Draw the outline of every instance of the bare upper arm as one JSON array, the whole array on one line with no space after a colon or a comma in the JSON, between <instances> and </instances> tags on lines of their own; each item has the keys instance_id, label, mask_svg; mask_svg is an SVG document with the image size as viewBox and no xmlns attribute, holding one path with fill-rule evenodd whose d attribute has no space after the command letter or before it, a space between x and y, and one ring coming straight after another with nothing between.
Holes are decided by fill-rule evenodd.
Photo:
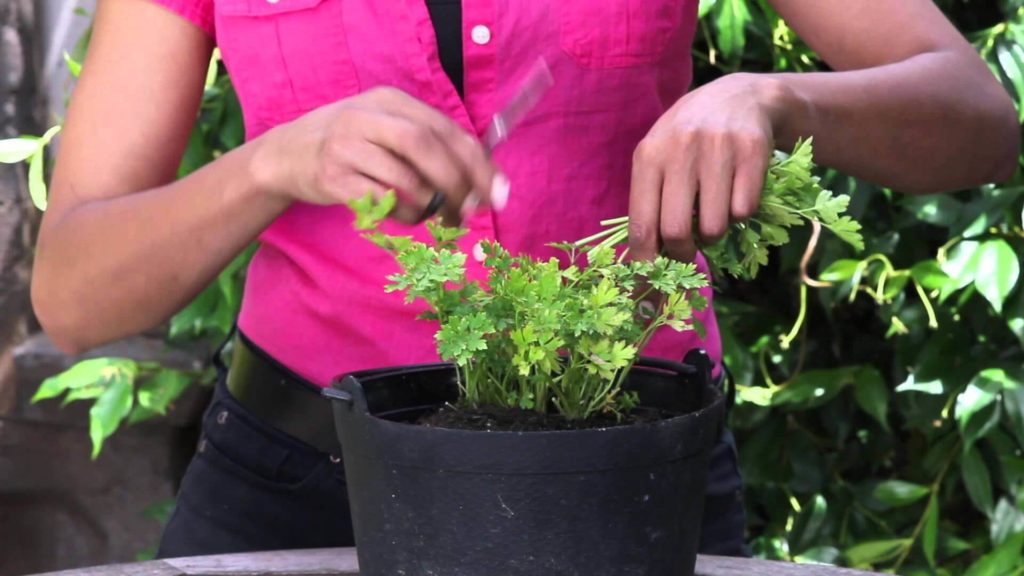
<instances>
[{"instance_id":1,"label":"bare upper arm","mask_svg":"<svg viewBox=\"0 0 1024 576\"><path fill-rule=\"evenodd\" d=\"M51 187L49 207L44 221L55 220L68 210L93 200L127 194L168 183L174 178L201 100L205 76L213 44L208 35L195 25L149 0L100 0L90 45L80 78L72 96L63 130Z\"/></svg>"},{"instance_id":2,"label":"bare upper arm","mask_svg":"<svg viewBox=\"0 0 1024 576\"><path fill-rule=\"evenodd\" d=\"M801 38L835 70L860 69L902 61L919 54L951 50L967 50L973 52L970 46L931 0L768 0Z\"/></svg>"}]
</instances>

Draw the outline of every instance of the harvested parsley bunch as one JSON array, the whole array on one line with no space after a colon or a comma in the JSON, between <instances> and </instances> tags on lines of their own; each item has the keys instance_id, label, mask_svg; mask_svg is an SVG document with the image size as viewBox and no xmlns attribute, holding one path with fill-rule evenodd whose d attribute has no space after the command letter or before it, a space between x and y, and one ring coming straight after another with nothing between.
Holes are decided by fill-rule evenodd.
<instances>
[{"instance_id":1,"label":"harvested parsley bunch","mask_svg":"<svg viewBox=\"0 0 1024 576\"><path fill-rule=\"evenodd\" d=\"M659 256L652 261L631 261L615 248L627 240L627 217L603 222L607 229L579 242L555 245L568 255L565 268L558 259L538 260L526 255L512 255L495 242L482 243L488 275L485 287L466 278L466 256L456 244L466 231L428 222L432 244L371 230L366 237L393 255L403 271L388 277L387 292L404 291L407 303L422 299L430 307L425 317L440 322L436 338L438 355L458 366L462 406L473 408L485 404L547 412L553 408L568 419L582 419L599 412L622 414L636 405L637 397L622 390L623 381L638 355L659 327L704 332L693 312L705 309L706 301L698 291L708 285L708 278L693 265ZM702 248L712 266L738 276L752 277L767 262L768 248L788 242L788 228L814 218L856 247L862 247L858 224L842 213L850 200L822 189L812 170L810 140L798 144L790 156L779 154L770 162L760 211L749 221L732 225L724 240ZM373 229L395 206L395 194L390 192L375 200L371 194L348 204L355 213L357 229Z\"/></svg>"},{"instance_id":2,"label":"harvested parsley bunch","mask_svg":"<svg viewBox=\"0 0 1024 576\"><path fill-rule=\"evenodd\" d=\"M755 278L761 266L768 263L769 248L787 244L791 238L787 229L813 219L859 251L863 249L863 240L860 233L860 224L848 216L842 215L849 205L849 196L837 195L821 187L819 178L814 175L812 139L797 142L792 153L788 155L777 151L770 162L766 175L758 212L748 220L732 224L724 238L713 244L700 246L714 274L725 272L733 276L746 279ZM628 218L624 217L602 222L607 228L592 239L602 238L602 244L613 245L624 242L627 237Z\"/></svg>"}]
</instances>

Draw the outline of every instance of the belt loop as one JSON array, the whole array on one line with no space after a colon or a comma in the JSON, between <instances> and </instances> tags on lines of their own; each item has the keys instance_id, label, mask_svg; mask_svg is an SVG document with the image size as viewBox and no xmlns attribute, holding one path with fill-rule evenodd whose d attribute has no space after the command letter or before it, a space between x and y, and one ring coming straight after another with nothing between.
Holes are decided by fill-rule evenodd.
<instances>
[{"instance_id":1,"label":"belt loop","mask_svg":"<svg viewBox=\"0 0 1024 576\"><path fill-rule=\"evenodd\" d=\"M211 362L218 372L218 376L223 377L227 372L228 368L223 358L223 353L228 344L233 338L237 331L237 320L232 324L230 329L222 341L221 341L213 352Z\"/></svg>"}]
</instances>

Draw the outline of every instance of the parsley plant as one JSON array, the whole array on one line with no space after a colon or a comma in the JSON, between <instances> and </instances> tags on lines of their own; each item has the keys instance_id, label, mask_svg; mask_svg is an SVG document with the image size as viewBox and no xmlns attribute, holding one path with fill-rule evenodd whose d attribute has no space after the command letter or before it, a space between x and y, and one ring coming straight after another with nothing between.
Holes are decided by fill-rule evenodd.
<instances>
[{"instance_id":1,"label":"parsley plant","mask_svg":"<svg viewBox=\"0 0 1024 576\"><path fill-rule=\"evenodd\" d=\"M704 332L693 312L705 309L706 299L698 292L710 282L694 265L659 256L652 261L630 261L616 247L626 241L628 218L605 221L606 230L578 242L556 245L567 253L568 265L563 267L558 259L540 260L524 255L513 255L493 241L482 243L488 276L485 286L466 277L466 256L456 244L466 231L428 221L433 244L371 230L366 237L395 256L402 271L389 277L386 291L403 291L407 302L423 299L430 308L425 317L440 322L436 338L438 355L458 366L462 406L470 408L485 405L530 409L543 413L553 409L569 419L584 419L600 411L621 415L637 404L635 395L622 390L623 381L640 352L659 327ZM814 218L851 244L860 247L859 224L841 215L849 200L822 189L811 171L811 143L799 143L791 156L776 155L768 170L760 212L747 222L734 224L722 242L702 248L713 267L736 275L753 276L767 260L768 248L789 241L786 228ZM392 210L396 197L391 191L375 199L371 194L350 203L359 229L371 229Z\"/></svg>"}]
</instances>

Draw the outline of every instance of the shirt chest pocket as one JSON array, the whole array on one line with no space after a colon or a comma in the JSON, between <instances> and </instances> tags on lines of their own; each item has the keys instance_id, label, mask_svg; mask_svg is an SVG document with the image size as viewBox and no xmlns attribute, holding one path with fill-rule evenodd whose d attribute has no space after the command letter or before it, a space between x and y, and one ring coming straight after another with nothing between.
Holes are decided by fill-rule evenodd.
<instances>
[{"instance_id":1,"label":"shirt chest pocket","mask_svg":"<svg viewBox=\"0 0 1024 576\"><path fill-rule=\"evenodd\" d=\"M358 93L359 84L347 42L342 15L344 0L215 0L217 42L246 116L248 129L260 131L328 103Z\"/></svg>"},{"instance_id":2,"label":"shirt chest pocket","mask_svg":"<svg viewBox=\"0 0 1024 576\"><path fill-rule=\"evenodd\" d=\"M584 68L618 68L649 64L659 61L670 46L677 45L688 55L688 44L692 37L695 21L695 0L563 0L559 5L561 23L560 38L562 49L574 58ZM686 18L688 12L694 12L691 18Z\"/></svg>"}]
</instances>

